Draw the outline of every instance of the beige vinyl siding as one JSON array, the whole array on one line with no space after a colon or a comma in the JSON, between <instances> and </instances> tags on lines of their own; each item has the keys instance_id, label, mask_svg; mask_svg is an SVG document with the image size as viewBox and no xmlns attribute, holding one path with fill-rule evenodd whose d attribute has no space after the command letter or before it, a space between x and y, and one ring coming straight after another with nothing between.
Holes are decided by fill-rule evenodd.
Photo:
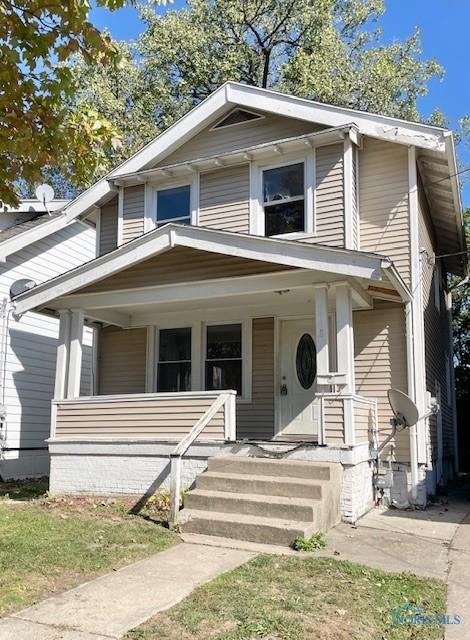
<instances>
[{"instance_id":1,"label":"beige vinyl siding","mask_svg":"<svg viewBox=\"0 0 470 640\"><path fill-rule=\"evenodd\" d=\"M410 272L410 247L408 181L408 155L407 146L364 138L364 150L360 151L359 164L360 237L361 250L380 253L391 258L405 281L409 284Z\"/></svg>"},{"instance_id":2,"label":"beige vinyl siding","mask_svg":"<svg viewBox=\"0 0 470 640\"><path fill-rule=\"evenodd\" d=\"M249 193L250 187L249 164L222 169L200 174L200 191L199 225L217 229L248 233L249 229Z\"/></svg>"},{"instance_id":3,"label":"beige vinyl siding","mask_svg":"<svg viewBox=\"0 0 470 640\"><path fill-rule=\"evenodd\" d=\"M99 230L100 234L99 243L99 255L102 255L111 251L117 247L118 212L118 206L117 197L101 207L100 221Z\"/></svg>"},{"instance_id":4,"label":"beige vinyl siding","mask_svg":"<svg viewBox=\"0 0 470 640\"><path fill-rule=\"evenodd\" d=\"M424 191L420 180L418 193L419 223L419 246L425 250L421 259L421 274L424 314L426 380L426 388L433 398L436 394L436 381L440 383L441 393L441 403L443 430L443 457L453 456L454 448L454 439L452 417L452 410L448 393L448 383L446 376L450 371L446 364L449 354L448 326L449 318L446 308L442 286L439 287L440 293L440 310L436 307L435 298L435 280L438 276L435 266L426 259L433 256L436 250L436 239ZM432 416L429 420L430 430L430 443L433 461L437 458L437 424L436 417Z\"/></svg>"},{"instance_id":5,"label":"beige vinyl siding","mask_svg":"<svg viewBox=\"0 0 470 640\"><path fill-rule=\"evenodd\" d=\"M143 328L125 330L115 327L107 327L99 330L98 345L98 386L100 395L106 395L140 393L145 392L146 375L147 330Z\"/></svg>"},{"instance_id":6,"label":"beige vinyl siding","mask_svg":"<svg viewBox=\"0 0 470 640\"><path fill-rule=\"evenodd\" d=\"M123 211L122 234L122 243L128 242L144 233L144 217L145 195L145 185L138 185L124 188L123 199Z\"/></svg>"},{"instance_id":7,"label":"beige vinyl siding","mask_svg":"<svg viewBox=\"0 0 470 640\"><path fill-rule=\"evenodd\" d=\"M324 398L324 413L325 435L325 444L331 446L341 446L344 442L344 416L343 399L339 398Z\"/></svg>"},{"instance_id":8,"label":"beige vinyl siding","mask_svg":"<svg viewBox=\"0 0 470 640\"><path fill-rule=\"evenodd\" d=\"M367 442L374 442L373 434L376 427L375 422L375 409L370 403L362 401L358 399L354 399L354 424L355 428L356 444Z\"/></svg>"},{"instance_id":9,"label":"beige vinyl siding","mask_svg":"<svg viewBox=\"0 0 470 640\"><path fill-rule=\"evenodd\" d=\"M344 189L343 160L343 145L331 145L316 149L316 183L315 206L315 219L316 235L313 241L336 246L344 246Z\"/></svg>"},{"instance_id":10,"label":"beige vinyl siding","mask_svg":"<svg viewBox=\"0 0 470 640\"><path fill-rule=\"evenodd\" d=\"M161 398L143 396L131 399L121 398L114 400L95 400L88 402L66 402L58 404L57 417L56 438L82 438L86 439L107 438L141 438L171 440L179 441L185 436L210 407L218 395L210 396ZM201 435L199 440L224 440L224 411L222 407L206 427Z\"/></svg>"},{"instance_id":11,"label":"beige vinyl siding","mask_svg":"<svg viewBox=\"0 0 470 640\"><path fill-rule=\"evenodd\" d=\"M80 293L98 291L129 289L137 287L168 284L180 282L192 282L206 279L248 275L289 270L290 267L230 256L226 256L182 247L176 247L160 255L156 256L139 264L81 290Z\"/></svg>"},{"instance_id":12,"label":"beige vinyl siding","mask_svg":"<svg viewBox=\"0 0 470 640\"><path fill-rule=\"evenodd\" d=\"M252 329L252 401L248 403L237 403L237 438L264 439L271 439L274 434L274 318L259 318L253 320Z\"/></svg>"},{"instance_id":13,"label":"beige vinyl siding","mask_svg":"<svg viewBox=\"0 0 470 640\"><path fill-rule=\"evenodd\" d=\"M367 398L376 399L378 416L379 440L383 441L390 432L390 424L391 412L387 397L388 388L397 388L407 393L407 366L405 316L404 306L393 303L376 303L376 309L364 311L354 311L353 322L355 349L355 361L356 393ZM396 459L401 462L409 462L409 432L406 430L399 433L396 438Z\"/></svg>"},{"instance_id":14,"label":"beige vinyl siding","mask_svg":"<svg viewBox=\"0 0 470 640\"><path fill-rule=\"evenodd\" d=\"M172 153L159 162L157 166L161 166L207 157L221 153L226 153L275 140L302 135L323 128L313 123L271 114L267 114L265 118L234 126L211 131L212 124L199 133Z\"/></svg>"}]
</instances>

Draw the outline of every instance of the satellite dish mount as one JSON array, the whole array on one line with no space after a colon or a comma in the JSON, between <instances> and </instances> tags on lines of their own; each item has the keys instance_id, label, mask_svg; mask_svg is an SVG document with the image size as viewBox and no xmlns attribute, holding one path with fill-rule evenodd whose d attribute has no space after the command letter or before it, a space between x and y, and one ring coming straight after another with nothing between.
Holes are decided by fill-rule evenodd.
<instances>
[{"instance_id":1,"label":"satellite dish mount","mask_svg":"<svg viewBox=\"0 0 470 640\"><path fill-rule=\"evenodd\" d=\"M408 395L397 389L389 389L387 393L389 402L394 416L391 420L392 431L380 445L377 450L377 456L394 437L396 433L413 426L420 421L438 413L440 409L438 404L434 404L429 412L419 417L419 411L415 404Z\"/></svg>"},{"instance_id":2,"label":"satellite dish mount","mask_svg":"<svg viewBox=\"0 0 470 640\"><path fill-rule=\"evenodd\" d=\"M46 184L41 184L36 188L35 193L36 197L44 206L49 216L51 213L49 210L47 205L54 199L54 189L50 185Z\"/></svg>"}]
</instances>

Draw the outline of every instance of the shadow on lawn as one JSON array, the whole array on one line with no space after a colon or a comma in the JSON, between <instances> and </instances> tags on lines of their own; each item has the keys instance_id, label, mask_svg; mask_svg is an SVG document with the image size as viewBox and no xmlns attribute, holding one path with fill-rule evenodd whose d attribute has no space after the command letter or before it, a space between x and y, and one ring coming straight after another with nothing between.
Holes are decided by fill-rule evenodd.
<instances>
[{"instance_id":1,"label":"shadow on lawn","mask_svg":"<svg viewBox=\"0 0 470 640\"><path fill-rule=\"evenodd\" d=\"M14 480L12 481L0 482L0 500L7 499L22 501L27 501L36 499L46 494L48 490L48 478L46 477L36 479Z\"/></svg>"}]
</instances>

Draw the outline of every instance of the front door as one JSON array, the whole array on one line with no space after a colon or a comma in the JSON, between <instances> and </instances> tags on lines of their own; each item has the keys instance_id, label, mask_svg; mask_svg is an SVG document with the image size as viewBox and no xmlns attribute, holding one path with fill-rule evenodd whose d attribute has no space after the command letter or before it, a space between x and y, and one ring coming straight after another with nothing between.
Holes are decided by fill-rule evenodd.
<instances>
[{"instance_id":1,"label":"front door","mask_svg":"<svg viewBox=\"0 0 470 640\"><path fill-rule=\"evenodd\" d=\"M278 436L307 436L312 439L318 435L318 425L317 406L314 402L316 385L316 349L314 339L314 322L312 318L297 320L284 320L280 322L278 360L278 429Z\"/></svg>"}]
</instances>

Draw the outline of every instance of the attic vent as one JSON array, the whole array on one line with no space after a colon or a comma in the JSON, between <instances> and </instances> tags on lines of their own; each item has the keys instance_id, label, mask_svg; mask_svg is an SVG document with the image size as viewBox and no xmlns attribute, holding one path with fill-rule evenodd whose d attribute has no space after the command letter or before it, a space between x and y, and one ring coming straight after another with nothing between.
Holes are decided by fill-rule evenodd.
<instances>
[{"instance_id":1,"label":"attic vent","mask_svg":"<svg viewBox=\"0 0 470 640\"><path fill-rule=\"evenodd\" d=\"M236 108L232 111L220 121L215 124L212 128L213 130L237 125L254 120L263 118L263 116L254 112Z\"/></svg>"}]
</instances>

